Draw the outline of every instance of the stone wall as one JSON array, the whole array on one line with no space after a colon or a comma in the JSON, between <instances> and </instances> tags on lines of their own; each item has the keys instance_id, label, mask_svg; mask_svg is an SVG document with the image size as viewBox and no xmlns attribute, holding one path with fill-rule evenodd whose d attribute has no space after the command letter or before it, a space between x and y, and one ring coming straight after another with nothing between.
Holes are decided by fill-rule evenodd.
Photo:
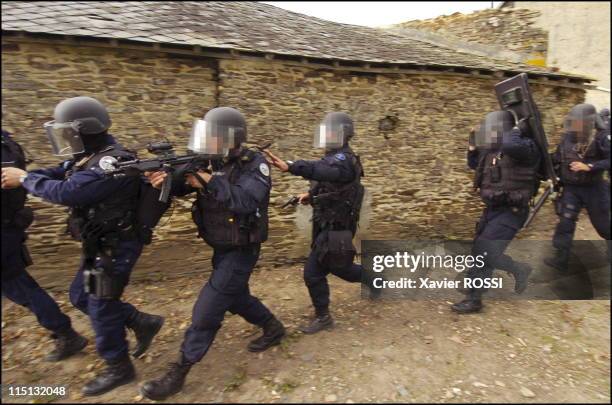
<instances>
[{"instance_id":1,"label":"stone wall","mask_svg":"<svg viewBox=\"0 0 612 405\"><path fill-rule=\"evenodd\" d=\"M611 7L610 2L595 1L591 2L554 2L527 1L523 2L514 2L513 8L524 8L540 14L534 24L549 33L548 38L547 66L558 66L562 71L573 72L591 77L597 80L591 84L607 90L595 89L587 91L586 102L593 104L599 109L610 106L610 65Z\"/></svg>"},{"instance_id":2,"label":"stone wall","mask_svg":"<svg viewBox=\"0 0 612 405\"><path fill-rule=\"evenodd\" d=\"M537 19L540 15L539 11L520 8L505 8L503 9L487 9L468 14L456 13L447 16L445 15L431 19L408 21L395 26L400 27L406 27L435 32L444 35L453 35L467 41L496 46L506 49L526 54L529 63L540 65L545 65L548 42L548 33L536 24Z\"/></svg>"},{"instance_id":3,"label":"stone wall","mask_svg":"<svg viewBox=\"0 0 612 405\"><path fill-rule=\"evenodd\" d=\"M285 159L318 158L322 152L312 148L313 131L326 112L340 110L350 113L355 120L357 132L352 147L361 155L366 175L364 182L370 193L369 224L361 232L361 238L470 238L481 206L471 189L472 176L465 163L467 132L487 112L497 107L492 89L496 80L429 74L366 74L287 65L276 61L214 60L181 58L111 49L21 44L3 45L3 127L15 133L41 166L56 163L41 129L42 123L50 118L54 105L66 96L91 95L108 104L113 120L113 131L124 144L130 146L164 136L183 147L193 118L200 117L219 100L219 104L237 108L246 114L252 142L275 141L274 149ZM147 248L139 268L146 272L154 270L209 268L206 261L210 253L197 238L189 214L189 199L179 199L156 232L156 242ZM271 238L264 246L262 264L282 267L284 262L302 259L308 248L308 234L303 224L307 223L308 208L300 207L297 226L295 210L278 208L290 195L307 189L307 181L274 170L271 212ZM31 229L31 246L36 264L32 269L49 279L57 270L76 265L76 245L63 235L65 210L31 198L38 219ZM563 116L571 106L583 100L583 90L533 84L536 100L544 115L545 127L549 134L556 134ZM396 124L394 129L380 130L380 120L387 118Z\"/></svg>"}]
</instances>

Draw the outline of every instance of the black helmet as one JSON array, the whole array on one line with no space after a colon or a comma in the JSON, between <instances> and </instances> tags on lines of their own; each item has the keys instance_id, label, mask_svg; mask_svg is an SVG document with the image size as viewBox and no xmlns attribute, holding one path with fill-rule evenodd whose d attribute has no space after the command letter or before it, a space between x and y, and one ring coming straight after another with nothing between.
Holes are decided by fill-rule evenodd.
<instances>
[{"instance_id":1,"label":"black helmet","mask_svg":"<svg viewBox=\"0 0 612 405\"><path fill-rule=\"evenodd\" d=\"M220 156L228 156L230 151L237 149L241 144L247 140L247 132L246 121L244 117L238 110L228 107L219 107L209 110L202 120L195 120L188 145L188 149L195 153Z\"/></svg>"},{"instance_id":2,"label":"black helmet","mask_svg":"<svg viewBox=\"0 0 612 405\"><path fill-rule=\"evenodd\" d=\"M346 145L350 139L354 136L354 126L352 118L348 114L341 112L333 112L326 115L315 132L314 143L314 147L329 149L335 149Z\"/></svg>"},{"instance_id":3,"label":"black helmet","mask_svg":"<svg viewBox=\"0 0 612 405\"><path fill-rule=\"evenodd\" d=\"M107 110L105 106L94 98L88 97L74 97L62 101L55 107L54 114L54 120L45 123L44 127L51 143L55 154L61 156L75 155L85 151L87 146L92 147L96 146L100 137L96 136L105 133L111 125L111 121Z\"/></svg>"},{"instance_id":4,"label":"black helmet","mask_svg":"<svg viewBox=\"0 0 612 405\"><path fill-rule=\"evenodd\" d=\"M502 110L500 111L494 111L487 114L478 127L475 133L475 143L477 147L495 150L501 146L503 133L509 133L515 125L515 121L513 115L508 111Z\"/></svg>"},{"instance_id":5,"label":"black helmet","mask_svg":"<svg viewBox=\"0 0 612 405\"><path fill-rule=\"evenodd\" d=\"M111 125L111 120L108 112L105 106L96 99L89 97L74 97L62 101L55 107L54 114L54 119L56 123L61 124L69 123L73 122L78 123L78 130L83 135L93 135L102 133L108 130Z\"/></svg>"}]
</instances>

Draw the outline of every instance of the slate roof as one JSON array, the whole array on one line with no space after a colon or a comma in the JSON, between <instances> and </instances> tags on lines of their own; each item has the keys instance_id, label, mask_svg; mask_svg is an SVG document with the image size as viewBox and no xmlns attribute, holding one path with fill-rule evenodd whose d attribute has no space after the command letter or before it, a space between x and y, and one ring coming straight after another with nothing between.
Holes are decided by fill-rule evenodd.
<instances>
[{"instance_id":1,"label":"slate roof","mask_svg":"<svg viewBox=\"0 0 612 405\"><path fill-rule=\"evenodd\" d=\"M296 56L344 61L377 62L421 66L456 67L494 71L523 72L552 77L567 77L589 82L587 77L556 72L547 69L481 55L431 42L404 33L374 28L336 23L296 13L258 2L148 2L76 1L22 2L2 1L2 33L13 31L126 40L151 43L187 45Z\"/></svg>"}]
</instances>

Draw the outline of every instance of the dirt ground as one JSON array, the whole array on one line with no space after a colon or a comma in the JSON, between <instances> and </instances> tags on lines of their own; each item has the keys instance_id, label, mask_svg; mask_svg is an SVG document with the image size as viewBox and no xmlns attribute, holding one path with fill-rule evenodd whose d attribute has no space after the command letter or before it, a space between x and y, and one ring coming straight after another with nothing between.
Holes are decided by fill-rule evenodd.
<instances>
[{"instance_id":1,"label":"dirt ground","mask_svg":"<svg viewBox=\"0 0 612 405\"><path fill-rule=\"evenodd\" d=\"M252 290L287 326L289 334L281 345L260 354L248 353L245 345L260 332L239 317L228 314L208 355L191 370L183 391L165 402L454 402L472 403L481 402L569 402L610 403L610 301L522 301L488 302L482 314L458 316L449 310L449 302L415 301L371 301L360 298L360 286L330 277L335 329L307 337L296 331L297 326L308 319L311 313L308 294L303 284L300 265L262 267L252 277ZM87 398L81 396L80 387L104 366L95 353L94 337L87 318L72 308L64 291L53 291L53 295L73 320L76 329L91 341L83 353L58 364L44 362L44 356L51 347L51 338L28 311L3 299L2 314L2 384L65 384L69 386L68 398L38 398L35 402L152 402L139 396L138 387L143 381L160 375L168 363L176 358L183 334L189 323L193 303L207 276L199 273L172 278L157 275L136 281L127 288L125 298L142 310L166 316L164 327L145 356L135 361L139 380L99 397ZM577 236L581 239L598 239L590 225L581 220ZM20 401L4 396L3 402Z\"/></svg>"}]
</instances>

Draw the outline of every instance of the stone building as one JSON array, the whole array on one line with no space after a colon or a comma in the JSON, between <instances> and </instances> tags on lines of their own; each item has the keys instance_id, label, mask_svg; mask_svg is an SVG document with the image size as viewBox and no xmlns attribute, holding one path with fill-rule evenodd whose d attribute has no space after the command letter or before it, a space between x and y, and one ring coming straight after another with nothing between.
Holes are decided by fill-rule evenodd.
<instances>
[{"instance_id":1,"label":"stone building","mask_svg":"<svg viewBox=\"0 0 612 405\"><path fill-rule=\"evenodd\" d=\"M610 2L574 2L508 1L502 3L499 8L483 10L468 14L456 13L431 19L409 21L396 25L402 28L411 28L436 33L446 37L454 37L473 43L488 45L500 52L506 50L516 52L519 59L534 65L556 67L562 70L579 73L594 78L594 87L587 92L586 101L602 108L610 105Z\"/></svg>"},{"instance_id":2,"label":"stone building","mask_svg":"<svg viewBox=\"0 0 612 405\"><path fill-rule=\"evenodd\" d=\"M312 132L326 112L340 110L350 113L356 122L355 150L362 156L371 201L370 226L363 232L369 238L470 238L481 206L471 187L471 174L464 163L468 129L497 106L493 90L494 83L520 72L528 72L548 132L554 134L568 108L584 99L585 77L493 57L479 50L462 50L423 37L377 29L334 23L253 2L2 2L2 93L3 127L16 135L39 166L57 164L41 128L50 117L55 104L67 97L92 95L108 105L114 123L110 131L131 148L165 136L183 152L192 121L218 105L236 107L246 115L251 142L275 141L273 148L286 158L316 158L322 153L312 148ZM203 243L197 239L189 214L189 200L179 200L158 229L155 244L147 249L141 267L153 263L161 267L191 268L205 259ZM274 171L271 216L271 239L264 247L263 259L278 264L304 254L308 246L307 237L296 229L295 212L278 208L290 195L307 189L306 181ZM39 275L76 264L76 245L63 235L65 211L34 198L30 200L37 210L37 219L31 230L30 242Z\"/></svg>"}]
</instances>

